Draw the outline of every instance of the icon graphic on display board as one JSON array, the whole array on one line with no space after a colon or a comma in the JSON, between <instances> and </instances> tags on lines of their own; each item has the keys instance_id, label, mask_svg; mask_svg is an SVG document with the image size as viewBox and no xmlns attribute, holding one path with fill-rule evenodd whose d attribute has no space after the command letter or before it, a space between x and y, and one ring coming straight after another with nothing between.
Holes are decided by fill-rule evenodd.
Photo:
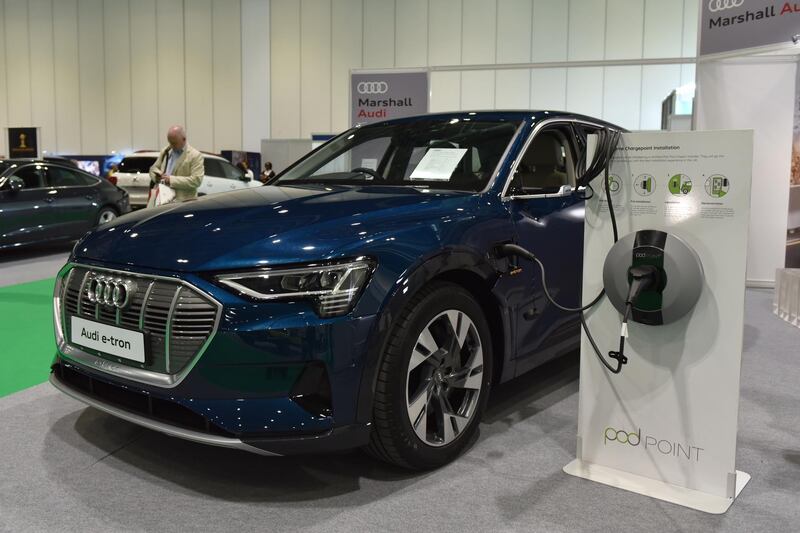
<instances>
[{"instance_id":1,"label":"icon graphic on display board","mask_svg":"<svg viewBox=\"0 0 800 533\"><path fill-rule=\"evenodd\" d=\"M676 196L687 195L692 191L692 182L688 175L682 174L676 174L669 179L668 188L671 193Z\"/></svg>"},{"instance_id":2,"label":"icon graphic on display board","mask_svg":"<svg viewBox=\"0 0 800 533\"><path fill-rule=\"evenodd\" d=\"M652 194L655 190L656 186L656 182L654 176L647 174L641 174L634 179L634 188L635 192L641 196L648 196Z\"/></svg>"},{"instance_id":3,"label":"icon graphic on display board","mask_svg":"<svg viewBox=\"0 0 800 533\"><path fill-rule=\"evenodd\" d=\"M728 193L730 184L729 179L721 175L712 175L705 181L705 190L707 194L713 198L722 198Z\"/></svg>"},{"instance_id":4,"label":"icon graphic on display board","mask_svg":"<svg viewBox=\"0 0 800 533\"><path fill-rule=\"evenodd\" d=\"M612 174L610 174L608 179L609 183L609 190L612 195L616 196L620 192L621 188L621 181L619 176ZM602 179L602 185L604 194L605 193L606 183L605 179Z\"/></svg>"}]
</instances>

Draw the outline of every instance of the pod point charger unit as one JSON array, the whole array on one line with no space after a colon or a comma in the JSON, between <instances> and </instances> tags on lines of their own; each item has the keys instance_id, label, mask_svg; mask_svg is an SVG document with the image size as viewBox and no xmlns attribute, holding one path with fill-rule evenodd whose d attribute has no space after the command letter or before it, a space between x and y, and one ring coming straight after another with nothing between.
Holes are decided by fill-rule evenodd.
<instances>
[{"instance_id":1,"label":"pod point charger unit","mask_svg":"<svg viewBox=\"0 0 800 533\"><path fill-rule=\"evenodd\" d=\"M703 269L698 255L685 241L674 235L659 230L641 230L625 236L613 245L606 257L603 272L603 284L610 302L623 316L641 324L660 325L677 321L691 311L698 301L703 285Z\"/></svg>"}]
</instances>

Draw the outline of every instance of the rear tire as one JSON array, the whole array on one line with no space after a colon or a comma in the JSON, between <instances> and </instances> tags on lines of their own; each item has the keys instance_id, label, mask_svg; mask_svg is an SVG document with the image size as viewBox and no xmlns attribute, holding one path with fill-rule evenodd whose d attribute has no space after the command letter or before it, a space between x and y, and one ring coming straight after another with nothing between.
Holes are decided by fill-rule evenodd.
<instances>
[{"instance_id":1,"label":"rear tire","mask_svg":"<svg viewBox=\"0 0 800 533\"><path fill-rule=\"evenodd\" d=\"M380 362L373 404L373 430L367 452L377 458L403 467L418 470L436 468L454 460L474 441L488 397L492 380L492 355L490 329L480 306L468 291L453 283L437 282L420 289L399 315L389 334Z\"/></svg>"}]
</instances>

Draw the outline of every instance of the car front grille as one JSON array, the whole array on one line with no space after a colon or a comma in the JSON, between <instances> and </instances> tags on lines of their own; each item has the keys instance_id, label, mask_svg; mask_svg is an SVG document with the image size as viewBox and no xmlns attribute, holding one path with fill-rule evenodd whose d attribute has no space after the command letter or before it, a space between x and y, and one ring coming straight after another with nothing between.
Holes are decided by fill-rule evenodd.
<instances>
[{"instance_id":1,"label":"car front grille","mask_svg":"<svg viewBox=\"0 0 800 533\"><path fill-rule=\"evenodd\" d=\"M215 330L220 312L219 305L206 296L190 286L177 280L167 279L120 271L112 271L76 266L69 271L63 285L61 314L65 340L69 343L71 338L70 317L74 316L130 330L144 332L147 347L145 362L141 363L107 354L81 346L80 349L102 358L130 366L164 374L178 374L193 360ZM90 289L94 278L102 275L123 281L132 281L136 287L130 294L128 304L122 309L109 305L92 302L90 298Z\"/></svg>"}]
</instances>

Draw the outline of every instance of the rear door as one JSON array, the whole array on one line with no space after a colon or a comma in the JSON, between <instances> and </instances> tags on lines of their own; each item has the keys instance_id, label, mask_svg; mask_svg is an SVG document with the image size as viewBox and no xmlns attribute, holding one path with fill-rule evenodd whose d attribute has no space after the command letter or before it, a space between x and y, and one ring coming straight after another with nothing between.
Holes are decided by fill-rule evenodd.
<instances>
[{"instance_id":1,"label":"rear door","mask_svg":"<svg viewBox=\"0 0 800 533\"><path fill-rule=\"evenodd\" d=\"M11 190L7 178L0 192L0 246L8 246L19 245L47 240L53 237L57 221L54 217L54 213L50 208L52 200L44 183L43 173L39 165L30 164L18 168L10 173L9 177L14 176L22 180L25 186L21 189L16 191Z\"/></svg>"},{"instance_id":2,"label":"rear door","mask_svg":"<svg viewBox=\"0 0 800 533\"><path fill-rule=\"evenodd\" d=\"M48 165L43 168L48 189L48 194L52 199L52 205L61 221L59 225L59 238L78 238L95 225L97 214L100 208L100 200L99 179L76 169L71 169L55 165Z\"/></svg>"},{"instance_id":3,"label":"rear door","mask_svg":"<svg viewBox=\"0 0 800 533\"><path fill-rule=\"evenodd\" d=\"M535 254L545 266L547 288L557 302L565 307L575 307L579 305L581 293L584 201L574 193L579 152L571 123L552 121L537 129L512 171L512 179L505 194L512 216L517 243ZM517 277L524 286L522 305L515 309L517 317L517 371L521 373L575 346L579 336L579 322L577 313L565 313L547 301L542 288L542 277L537 264L520 260L521 272Z\"/></svg>"},{"instance_id":4,"label":"rear door","mask_svg":"<svg viewBox=\"0 0 800 533\"><path fill-rule=\"evenodd\" d=\"M208 157L204 158L205 176L198 190L198 194L211 194L230 190L228 182L225 178L225 173L220 160Z\"/></svg>"}]
</instances>

